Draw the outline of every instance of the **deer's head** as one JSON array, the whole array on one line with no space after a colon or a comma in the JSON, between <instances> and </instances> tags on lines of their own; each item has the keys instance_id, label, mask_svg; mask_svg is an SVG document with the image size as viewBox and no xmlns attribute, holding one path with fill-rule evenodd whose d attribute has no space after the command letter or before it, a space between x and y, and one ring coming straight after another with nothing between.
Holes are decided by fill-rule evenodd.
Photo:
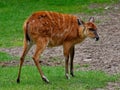
<instances>
[{"instance_id":1,"label":"deer's head","mask_svg":"<svg viewBox=\"0 0 120 90\"><path fill-rule=\"evenodd\" d=\"M97 33L97 28L94 22L95 22L95 21L94 17L90 17L89 21L88 22L84 22L79 19L78 20L78 24L80 25L80 29L82 26L82 31L84 35L84 36L89 37L97 40L96 41L100 40L99 39L99 37Z\"/></svg>"}]
</instances>

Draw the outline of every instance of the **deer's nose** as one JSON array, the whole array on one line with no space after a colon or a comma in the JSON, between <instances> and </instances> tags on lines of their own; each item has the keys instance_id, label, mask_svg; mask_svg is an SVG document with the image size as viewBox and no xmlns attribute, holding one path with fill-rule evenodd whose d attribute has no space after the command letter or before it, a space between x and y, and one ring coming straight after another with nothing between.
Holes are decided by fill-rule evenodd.
<instances>
[{"instance_id":1,"label":"deer's nose","mask_svg":"<svg viewBox=\"0 0 120 90\"><path fill-rule=\"evenodd\" d=\"M99 36L98 36L95 38L97 42L99 40Z\"/></svg>"},{"instance_id":2,"label":"deer's nose","mask_svg":"<svg viewBox=\"0 0 120 90\"><path fill-rule=\"evenodd\" d=\"M94 32L96 41L100 40L99 39L99 37L96 31Z\"/></svg>"}]
</instances>

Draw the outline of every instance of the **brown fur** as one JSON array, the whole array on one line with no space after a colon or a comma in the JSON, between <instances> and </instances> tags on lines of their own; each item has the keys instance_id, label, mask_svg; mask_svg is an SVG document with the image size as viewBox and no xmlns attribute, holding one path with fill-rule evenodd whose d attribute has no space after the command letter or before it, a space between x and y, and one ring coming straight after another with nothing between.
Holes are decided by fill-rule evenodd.
<instances>
[{"instance_id":1,"label":"brown fur","mask_svg":"<svg viewBox=\"0 0 120 90\"><path fill-rule=\"evenodd\" d=\"M86 23L82 22L81 25L78 25L78 19L76 16L72 15L58 13L54 12L42 11L41 12L37 12L33 14L25 21L24 26L24 46L23 53L20 60L20 67L17 82L19 82L20 75L21 69L25 56L33 44L36 44L36 49L35 53L33 57L33 59L39 71L41 76L44 81L48 82L48 80L44 75L40 67L39 62L39 55L43 52L46 47L46 46L51 47L62 45L63 45L64 54L65 58L65 67L66 77L69 78L68 73L68 65L69 57L71 58L70 61L70 72L73 77L73 67L74 49L74 45L81 42L87 37L89 37L96 38L97 34L96 35L91 31L89 31L89 28L93 28L96 33L96 27L94 23L90 21Z\"/></svg>"},{"instance_id":2,"label":"brown fur","mask_svg":"<svg viewBox=\"0 0 120 90\"><path fill-rule=\"evenodd\" d=\"M28 33L31 38L35 44L35 40L36 41L38 37L45 38L49 38L49 45L47 46L55 46L62 45L64 42L74 40L75 38L79 38L80 37L78 33L79 26L77 22L77 17L75 16L65 14L61 14L52 12L37 12L35 13L29 18L25 24L28 25L26 28L27 29L29 33ZM26 24L27 23L29 24Z\"/></svg>"}]
</instances>

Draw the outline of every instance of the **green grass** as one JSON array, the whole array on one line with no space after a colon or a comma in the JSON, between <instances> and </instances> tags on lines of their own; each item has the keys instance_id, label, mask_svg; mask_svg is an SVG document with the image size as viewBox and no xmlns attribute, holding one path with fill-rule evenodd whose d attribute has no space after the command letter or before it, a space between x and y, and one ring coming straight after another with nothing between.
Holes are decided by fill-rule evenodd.
<instances>
[{"instance_id":1,"label":"green grass","mask_svg":"<svg viewBox=\"0 0 120 90\"><path fill-rule=\"evenodd\" d=\"M4 52L0 52L0 61L7 61L14 60L18 59L18 57L10 55L10 54Z\"/></svg>"},{"instance_id":2,"label":"green grass","mask_svg":"<svg viewBox=\"0 0 120 90\"><path fill-rule=\"evenodd\" d=\"M115 1L109 0L63 0L29 0L0 0L0 47L7 47L22 46L23 34L23 32L22 27L23 23L27 17L33 13L33 12L42 10L55 11L65 13L86 13L84 14L96 13L94 12L98 13L102 11L103 11L104 7L102 7L103 4L107 4L107 5L116 3L119 1L117 0L113 0ZM95 8L91 8L88 6L94 5L94 4L98 6Z\"/></svg>"},{"instance_id":3,"label":"green grass","mask_svg":"<svg viewBox=\"0 0 120 90\"><path fill-rule=\"evenodd\" d=\"M96 88L100 88L105 86L107 83L108 82L113 82L115 81L120 77L116 76L112 76L108 75L103 72L99 71L76 71L75 74L77 76L71 78L70 80L67 80L64 75L64 71L63 67L51 67L47 66L43 67L42 68L45 74L48 78L50 80L50 84L46 84L42 81L38 72L35 66L24 66L22 69L21 79L21 83L19 84L16 83L16 80L18 71L18 67L0 67L0 89L3 90L24 90L28 89L33 90L66 90L92 90Z\"/></svg>"},{"instance_id":4,"label":"green grass","mask_svg":"<svg viewBox=\"0 0 120 90\"><path fill-rule=\"evenodd\" d=\"M33 13L33 12L42 10L55 11L63 13L68 13L72 14L79 13L90 14L94 14L104 12L104 8L103 5L107 5L114 4L119 2L119 0L0 0L0 47L5 47L5 48L18 46L22 46L23 38L23 32L22 27L23 23L27 17ZM99 71L76 71L75 73L76 77L69 79L71 80L67 80L64 76L64 69L61 67L43 67L43 70L45 74L51 82L50 84L45 84L41 79L36 67L30 66L24 66L22 70L21 80L21 84L16 84L16 80L18 71L18 67L1 67L0 65L0 90L27 90L25 89L34 90L92 90L96 88L104 87L107 83L108 82L112 82L116 81L119 77L116 75L117 76L112 76L108 75L103 72ZM17 58L3 52L0 52L0 61L7 61L15 59L16 60ZM98 6L96 8L92 8L89 6L94 5ZM53 61L59 58L52 58ZM84 67L89 67L89 65L85 65Z\"/></svg>"}]
</instances>

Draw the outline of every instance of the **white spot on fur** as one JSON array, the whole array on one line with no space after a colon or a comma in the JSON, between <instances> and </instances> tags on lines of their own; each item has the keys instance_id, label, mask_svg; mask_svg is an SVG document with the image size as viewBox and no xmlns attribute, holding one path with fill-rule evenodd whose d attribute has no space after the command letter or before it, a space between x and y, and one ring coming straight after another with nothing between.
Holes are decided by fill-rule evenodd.
<instances>
[{"instance_id":1,"label":"white spot on fur","mask_svg":"<svg viewBox=\"0 0 120 90\"><path fill-rule=\"evenodd\" d=\"M61 37L65 34L63 33L59 35L61 36Z\"/></svg>"},{"instance_id":2,"label":"white spot on fur","mask_svg":"<svg viewBox=\"0 0 120 90\"><path fill-rule=\"evenodd\" d=\"M65 29L64 32L67 32L68 30L69 29Z\"/></svg>"},{"instance_id":3,"label":"white spot on fur","mask_svg":"<svg viewBox=\"0 0 120 90\"><path fill-rule=\"evenodd\" d=\"M40 23L40 27L43 27L42 23L41 25Z\"/></svg>"},{"instance_id":4,"label":"white spot on fur","mask_svg":"<svg viewBox=\"0 0 120 90\"><path fill-rule=\"evenodd\" d=\"M54 32L52 35L53 36L55 36Z\"/></svg>"},{"instance_id":5,"label":"white spot on fur","mask_svg":"<svg viewBox=\"0 0 120 90\"><path fill-rule=\"evenodd\" d=\"M34 21L36 20L32 20L32 23L36 22Z\"/></svg>"},{"instance_id":6,"label":"white spot on fur","mask_svg":"<svg viewBox=\"0 0 120 90\"><path fill-rule=\"evenodd\" d=\"M61 34L56 34L57 37L61 36L59 35Z\"/></svg>"}]
</instances>

